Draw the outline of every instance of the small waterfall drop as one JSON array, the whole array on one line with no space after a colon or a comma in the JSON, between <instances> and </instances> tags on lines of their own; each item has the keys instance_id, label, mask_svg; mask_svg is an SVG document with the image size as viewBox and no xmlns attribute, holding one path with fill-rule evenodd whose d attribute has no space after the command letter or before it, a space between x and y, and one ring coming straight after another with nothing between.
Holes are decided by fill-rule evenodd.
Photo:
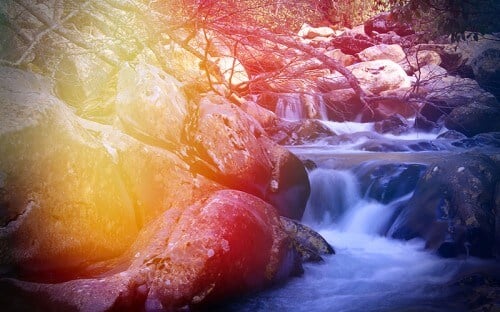
<instances>
[{"instance_id":1,"label":"small waterfall drop","mask_svg":"<svg viewBox=\"0 0 500 312\"><path fill-rule=\"evenodd\" d=\"M323 227L335 227L339 230L346 232L370 234L371 235L381 235L385 234L390 225L389 223L396 212L401 200L405 200L410 199L408 195L391 203L385 204L379 202L373 199L362 197L360 182L355 174L349 170L343 170L325 169L319 168L310 173L311 194L305 210L303 221L312 225Z\"/></svg>"},{"instance_id":2,"label":"small waterfall drop","mask_svg":"<svg viewBox=\"0 0 500 312\"><path fill-rule=\"evenodd\" d=\"M305 110L302 104L299 94L290 94L286 95L281 95L278 99L276 106L276 114L278 117L290 120L298 120L306 118Z\"/></svg>"}]
</instances>

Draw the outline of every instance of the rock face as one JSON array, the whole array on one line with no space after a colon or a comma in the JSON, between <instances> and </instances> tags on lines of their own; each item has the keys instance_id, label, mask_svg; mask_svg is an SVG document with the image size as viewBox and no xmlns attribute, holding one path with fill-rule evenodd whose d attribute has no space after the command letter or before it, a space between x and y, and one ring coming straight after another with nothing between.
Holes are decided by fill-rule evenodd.
<instances>
[{"instance_id":1,"label":"rock face","mask_svg":"<svg viewBox=\"0 0 500 312\"><path fill-rule=\"evenodd\" d=\"M118 78L117 94L116 98L118 115L123 124L129 129L166 142L178 142L182 135L182 131L187 111L187 99L180 89L181 85L176 79L157 68L151 65L145 64L139 64L134 68L127 66L120 71Z\"/></svg>"},{"instance_id":2,"label":"rock face","mask_svg":"<svg viewBox=\"0 0 500 312\"><path fill-rule=\"evenodd\" d=\"M40 273L47 270L76 269L85 263L120 255L133 241L138 231L133 203L120 176L118 163L112 147L106 146L80 125L70 110L44 87L45 82L40 76L2 67L0 118L1 129L0 134L0 170L5 178L2 185L0 237L1 265L24 271Z\"/></svg>"},{"instance_id":3,"label":"rock face","mask_svg":"<svg viewBox=\"0 0 500 312\"><path fill-rule=\"evenodd\" d=\"M130 263L127 269L120 273L107 275L99 279L75 280L59 284L45 285L0 278L0 289L5 293L16 293L31 300L20 301L2 296L2 307L28 309L36 307L49 310L56 310L62 307L82 311L106 311L112 309L176 310L186 306L197 306L209 303L222 297L226 298L275 283L300 270L300 263L273 207L256 197L237 191L224 190L214 193L203 200L184 209L177 207L170 209L143 231L134 245L122 261Z\"/></svg>"},{"instance_id":4,"label":"rock face","mask_svg":"<svg viewBox=\"0 0 500 312\"><path fill-rule=\"evenodd\" d=\"M418 182L415 192L411 199L394 224L390 232L393 237L408 239L419 236L426 240L426 246L431 249L436 250L443 256L455 256L459 254L468 254L481 257L491 257L498 250L500 242L495 237L500 225L494 221L499 212L498 207L495 203L496 186L499 181L499 163L483 155L469 153L438 162L430 166Z\"/></svg>"},{"instance_id":5,"label":"rock face","mask_svg":"<svg viewBox=\"0 0 500 312\"><path fill-rule=\"evenodd\" d=\"M492 132L496 132L500 131L500 123L498 122L500 119L500 107L496 107L488 106L476 103L469 104L471 105L458 107L452 110L450 114L445 117L445 126L449 129L459 131L468 136L473 136L481 133Z\"/></svg>"},{"instance_id":6,"label":"rock face","mask_svg":"<svg viewBox=\"0 0 500 312\"><path fill-rule=\"evenodd\" d=\"M175 155L162 148L147 145L109 126L103 126L77 118L68 108L48 91L47 83L39 76L17 70L2 68L2 92L0 146L1 151L0 168L2 176L0 240L1 256L1 266L25 275L42 278L49 273L55 279L65 279L76 275L78 271L90 263L119 255L133 243L140 228L173 205L188 205L204 192L217 189L217 184L190 172L188 166Z\"/></svg>"}]
</instances>

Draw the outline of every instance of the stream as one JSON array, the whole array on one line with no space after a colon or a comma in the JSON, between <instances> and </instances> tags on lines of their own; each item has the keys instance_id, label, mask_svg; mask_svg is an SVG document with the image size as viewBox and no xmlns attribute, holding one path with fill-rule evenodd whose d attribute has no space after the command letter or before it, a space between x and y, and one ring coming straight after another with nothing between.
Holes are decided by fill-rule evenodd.
<instances>
[{"instance_id":1,"label":"stream","mask_svg":"<svg viewBox=\"0 0 500 312\"><path fill-rule=\"evenodd\" d=\"M495 264L491 261L470 257L444 259L425 249L423 240L417 239L405 241L390 238L392 225L397 221L398 212L410 198L414 190L416 182L428 165L439 158L450 157L465 150L453 146L448 140L436 140L437 135L445 130L434 133L412 133L400 136L386 135L376 135L375 140L383 139L402 146L425 142L441 147L436 149L405 152L376 152L364 151L359 147L374 138L370 135L358 135L362 133L376 134L372 131L373 124L322 122L338 134L354 138L346 143L337 144L321 141L306 145L287 147L302 160L312 161L317 167L309 170L311 193L302 222L316 230L335 248L337 254L324 257L324 263L304 264L304 275L293 279L273 289L240 299L225 308L226 311L435 311L467 311L466 307L453 284L461 273Z\"/></svg>"}]
</instances>

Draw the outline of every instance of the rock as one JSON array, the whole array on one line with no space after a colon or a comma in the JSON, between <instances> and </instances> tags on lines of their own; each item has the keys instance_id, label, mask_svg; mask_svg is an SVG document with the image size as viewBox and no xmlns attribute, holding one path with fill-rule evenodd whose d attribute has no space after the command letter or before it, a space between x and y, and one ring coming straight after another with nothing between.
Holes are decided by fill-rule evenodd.
<instances>
[{"instance_id":1,"label":"rock","mask_svg":"<svg viewBox=\"0 0 500 312\"><path fill-rule=\"evenodd\" d=\"M196 154L210 166L206 169L211 172L211 179L219 182L227 187L247 192L262 198L269 186L272 170L272 163L264 148L259 143L257 138L265 134L257 121L221 96L210 95L202 99L199 105L198 116L188 133L190 145L194 148Z\"/></svg>"},{"instance_id":2,"label":"rock","mask_svg":"<svg viewBox=\"0 0 500 312\"><path fill-rule=\"evenodd\" d=\"M323 99L325 102L328 109L327 111L328 119L338 121L351 121L355 120L360 116L364 109L363 105L352 89L339 89L335 90L329 91L323 94ZM321 86L328 88L329 81L328 83Z\"/></svg>"},{"instance_id":3,"label":"rock","mask_svg":"<svg viewBox=\"0 0 500 312\"><path fill-rule=\"evenodd\" d=\"M216 182L210 181L183 161L183 155L170 152L165 149L164 142L148 138L142 142L112 127L80 119L46 89L50 84L41 77L34 74L2 67L1 92L2 96L1 115L0 148L2 155L0 162L0 175L2 182L0 188L0 266L16 270L15 274L45 281L62 280L81 275L81 270L93 262L117 256L130 246L142 226L173 206L179 205L187 206L206 193L220 189Z\"/></svg>"},{"instance_id":4,"label":"rock","mask_svg":"<svg viewBox=\"0 0 500 312\"><path fill-rule=\"evenodd\" d=\"M334 49L332 50L327 50L324 54L338 61L344 66L349 66L353 64L357 61L356 57L344 53L339 49Z\"/></svg>"},{"instance_id":5,"label":"rock","mask_svg":"<svg viewBox=\"0 0 500 312\"><path fill-rule=\"evenodd\" d=\"M294 247L298 254L301 256L302 262L314 262L323 261L322 255L326 255L335 254L333 247L319 234L310 228L294 220L283 217L279 218L285 230L291 239Z\"/></svg>"},{"instance_id":6,"label":"rock","mask_svg":"<svg viewBox=\"0 0 500 312\"><path fill-rule=\"evenodd\" d=\"M388 164L373 162L367 162L354 169L355 174L359 177L361 193L382 203L387 204L413 191L419 179L426 169L426 165L414 164L406 164L402 163Z\"/></svg>"},{"instance_id":7,"label":"rock","mask_svg":"<svg viewBox=\"0 0 500 312\"><path fill-rule=\"evenodd\" d=\"M284 132L287 136L285 140L280 140L278 144L285 145L300 145L314 142L335 135L335 133L318 120L314 119L307 119L299 121L291 122L281 121L275 128L267 130L273 133L275 133L280 131Z\"/></svg>"},{"instance_id":8,"label":"rock","mask_svg":"<svg viewBox=\"0 0 500 312\"><path fill-rule=\"evenodd\" d=\"M492 132L490 133L482 133L474 136L470 138L464 138L454 142L451 144L454 146L465 148L489 147L498 148L500 147L500 132Z\"/></svg>"},{"instance_id":9,"label":"rock","mask_svg":"<svg viewBox=\"0 0 500 312\"><path fill-rule=\"evenodd\" d=\"M371 101L371 106L375 113L375 116L371 116L371 119L368 121L383 120L388 118L394 114L398 114L406 118L411 118L415 117L420 110L423 104L416 101L408 101L408 96L411 92L411 88L400 88L402 89L397 89L385 91L381 92L381 99L375 99Z\"/></svg>"},{"instance_id":10,"label":"rock","mask_svg":"<svg viewBox=\"0 0 500 312\"><path fill-rule=\"evenodd\" d=\"M401 66L389 60L378 60L359 63L347 67L359 81L361 86L364 90L375 94L379 94L384 91L411 87L411 83L409 78ZM336 73L326 76L320 80L320 88L327 90L331 90L349 88L346 79L338 73Z\"/></svg>"},{"instance_id":11,"label":"rock","mask_svg":"<svg viewBox=\"0 0 500 312\"><path fill-rule=\"evenodd\" d=\"M240 107L244 112L251 116L258 121L260 125L264 128L268 128L274 125L279 121L275 113L263 107L252 101L243 101Z\"/></svg>"},{"instance_id":12,"label":"rock","mask_svg":"<svg viewBox=\"0 0 500 312\"><path fill-rule=\"evenodd\" d=\"M121 69L118 75L117 95L116 96L117 113L121 121L127 130L137 132L165 142L179 142L181 138L187 113L187 100L181 89L181 84L177 80L160 69L148 64L137 64L134 69L128 65Z\"/></svg>"},{"instance_id":13,"label":"rock","mask_svg":"<svg viewBox=\"0 0 500 312\"><path fill-rule=\"evenodd\" d=\"M65 308L81 311L136 310L177 310L185 306L202 306L212 302L263 289L301 270L299 258L291 247L290 241L273 207L251 195L237 191L225 190L209 195L206 199L188 207L173 207L145 229L129 252L123 258L128 268L120 273L109 273L96 279L80 279L58 284L37 284L8 279L0 279L0 289L9 291L14 296L1 299L7 309L16 303L24 309L39 307L50 310Z\"/></svg>"},{"instance_id":14,"label":"rock","mask_svg":"<svg viewBox=\"0 0 500 312\"><path fill-rule=\"evenodd\" d=\"M112 81L113 68L101 60L93 54L87 53L85 54L66 54L59 63L57 69L55 76L56 82L56 91L59 98L75 108L80 115L89 115L91 109L95 109L95 105L101 106L100 111L101 115L107 108L102 105L111 97L112 92L108 88L109 82Z\"/></svg>"},{"instance_id":15,"label":"rock","mask_svg":"<svg viewBox=\"0 0 500 312\"><path fill-rule=\"evenodd\" d=\"M212 60L218 67L221 75L231 88L233 90L240 91L245 90L248 86L249 80L249 76L241 62L237 58L228 56L223 56L221 57L217 57Z\"/></svg>"},{"instance_id":16,"label":"rock","mask_svg":"<svg viewBox=\"0 0 500 312\"><path fill-rule=\"evenodd\" d=\"M500 107L493 107L475 103L470 104L470 105L458 107L452 110L450 114L445 117L445 126L449 129L461 132L470 137L480 133L500 131Z\"/></svg>"},{"instance_id":17,"label":"rock","mask_svg":"<svg viewBox=\"0 0 500 312\"><path fill-rule=\"evenodd\" d=\"M482 88L494 94L498 100L500 93L497 87L500 80L500 46L498 34L496 35L485 35L479 36L477 41L472 38L459 42L457 49L462 55L463 58L466 59L465 66L469 66L472 70L475 79Z\"/></svg>"},{"instance_id":18,"label":"rock","mask_svg":"<svg viewBox=\"0 0 500 312\"><path fill-rule=\"evenodd\" d=\"M420 113L430 121L436 122L441 116L449 114L455 108L462 106L467 106L473 103L489 106L497 106L498 104L494 96L480 88L476 81L466 78L462 78L451 76L438 77L422 82L418 89L421 92L425 94L427 102L422 108Z\"/></svg>"},{"instance_id":19,"label":"rock","mask_svg":"<svg viewBox=\"0 0 500 312\"><path fill-rule=\"evenodd\" d=\"M49 84L41 76L15 69L2 67L0 78L0 155L0 172L3 177L1 197L0 250L0 266L15 269L19 274L42 275L48 272L72 275L88 263L120 255L133 242L138 230L134 203L122 178L120 165L115 151L93 133L84 128L72 111L46 89Z\"/></svg>"},{"instance_id":20,"label":"rock","mask_svg":"<svg viewBox=\"0 0 500 312\"><path fill-rule=\"evenodd\" d=\"M417 113L415 120L414 127L415 129L430 132L439 129L441 126L438 120L432 121L429 120L424 116L420 113ZM430 112L429 108L435 108L432 106L425 106L423 107L429 110ZM434 112L431 116L435 118L436 112L433 111L430 113ZM438 112L437 112L438 115L440 113Z\"/></svg>"},{"instance_id":21,"label":"rock","mask_svg":"<svg viewBox=\"0 0 500 312\"><path fill-rule=\"evenodd\" d=\"M431 50L419 50L414 53L409 55L408 57L408 61L410 68L411 66L412 71L418 71L418 69L424 67L422 66L431 65L435 65L439 66L442 62L441 56L436 52Z\"/></svg>"},{"instance_id":22,"label":"rock","mask_svg":"<svg viewBox=\"0 0 500 312\"><path fill-rule=\"evenodd\" d=\"M364 25L365 33L371 36L375 34L387 33L393 31L400 36L408 36L413 34L414 32L409 25L402 23L398 23L394 18L391 13L382 13L365 22Z\"/></svg>"},{"instance_id":23,"label":"rock","mask_svg":"<svg viewBox=\"0 0 500 312\"><path fill-rule=\"evenodd\" d=\"M335 38L331 40L331 44L336 48L340 49L344 53L350 55L354 55L374 45L374 43L361 36L361 38L357 36L352 37L348 35L343 35Z\"/></svg>"},{"instance_id":24,"label":"rock","mask_svg":"<svg viewBox=\"0 0 500 312\"><path fill-rule=\"evenodd\" d=\"M401 115L395 114L384 120L374 124L374 129L379 133L390 133L394 135L399 135L403 133L408 131L409 129L408 121L403 117Z\"/></svg>"},{"instance_id":25,"label":"rock","mask_svg":"<svg viewBox=\"0 0 500 312\"><path fill-rule=\"evenodd\" d=\"M298 33L298 36L304 38L308 39L312 39L316 37L330 37L334 35L335 33L333 29L329 27L323 26L325 27L313 27L306 23L304 23Z\"/></svg>"},{"instance_id":26,"label":"rock","mask_svg":"<svg viewBox=\"0 0 500 312\"><path fill-rule=\"evenodd\" d=\"M362 62L378 60L390 60L396 63L404 61L406 57L406 55L400 45L394 44L389 45L385 44L380 44L368 48L358 53L359 58Z\"/></svg>"},{"instance_id":27,"label":"rock","mask_svg":"<svg viewBox=\"0 0 500 312\"><path fill-rule=\"evenodd\" d=\"M396 238L410 239L414 237L423 237L426 241L426 247L433 250L439 250L441 246L446 246L440 250L455 253L482 257L491 257L499 243L495 238L495 217L499 212L494 202L496 185L499 181L500 164L481 154L465 153L436 162L429 167L418 182L414 193L407 206L402 212L391 228L390 235Z\"/></svg>"},{"instance_id":28,"label":"rock","mask_svg":"<svg viewBox=\"0 0 500 312\"><path fill-rule=\"evenodd\" d=\"M448 76L448 72L443 68L436 64L426 64L419 67L414 71L413 76L417 78L417 82L424 84L430 84L428 89L432 91L432 87L436 84L436 87L441 86L439 81L445 77Z\"/></svg>"},{"instance_id":29,"label":"rock","mask_svg":"<svg viewBox=\"0 0 500 312\"><path fill-rule=\"evenodd\" d=\"M231 188L250 193L271 203L278 209L280 215L296 219L301 218L309 192L309 184L306 171L301 162L287 150L268 139L257 121L223 98L218 96L206 96L200 104L198 121L190 131L190 141L197 156L204 160L207 165L205 173L211 179Z\"/></svg>"},{"instance_id":30,"label":"rock","mask_svg":"<svg viewBox=\"0 0 500 312\"><path fill-rule=\"evenodd\" d=\"M449 130L437 136L437 139L458 140L459 140L467 138L463 133L453 130Z\"/></svg>"},{"instance_id":31,"label":"rock","mask_svg":"<svg viewBox=\"0 0 500 312\"><path fill-rule=\"evenodd\" d=\"M263 198L277 209L280 215L286 217L297 220L301 220L303 215L304 211L311 189L307 172L303 164L296 156L286 149L276 144L266 137L259 138L260 143L266 150L272 162L273 169L270 184L264 197Z\"/></svg>"}]
</instances>

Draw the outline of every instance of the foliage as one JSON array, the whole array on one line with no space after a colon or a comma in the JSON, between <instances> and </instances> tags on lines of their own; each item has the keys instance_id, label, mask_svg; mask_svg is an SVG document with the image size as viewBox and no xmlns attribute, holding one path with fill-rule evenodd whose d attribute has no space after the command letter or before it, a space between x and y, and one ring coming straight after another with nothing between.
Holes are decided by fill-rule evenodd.
<instances>
[{"instance_id":1,"label":"foliage","mask_svg":"<svg viewBox=\"0 0 500 312\"><path fill-rule=\"evenodd\" d=\"M381 12L386 11L390 9L390 0L354 0L350 1L346 0L332 0L332 8L328 15L335 25L350 27L363 24L365 21Z\"/></svg>"},{"instance_id":2,"label":"foliage","mask_svg":"<svg viewBox=\"0 0 500 312\"><path fill-rule=\"evenodd\" d=\"M468 0L390 0L395 15L398 19L406 21L412 21L414 28L424 34L428 39L443 35L451 35L452 40L455 41L466 39L466 33L469 32L469 36L477 36L476 33L492 33L500 31L500 1L496 0L478 0L474 1Z\"/></svg>"}]
</instances>

